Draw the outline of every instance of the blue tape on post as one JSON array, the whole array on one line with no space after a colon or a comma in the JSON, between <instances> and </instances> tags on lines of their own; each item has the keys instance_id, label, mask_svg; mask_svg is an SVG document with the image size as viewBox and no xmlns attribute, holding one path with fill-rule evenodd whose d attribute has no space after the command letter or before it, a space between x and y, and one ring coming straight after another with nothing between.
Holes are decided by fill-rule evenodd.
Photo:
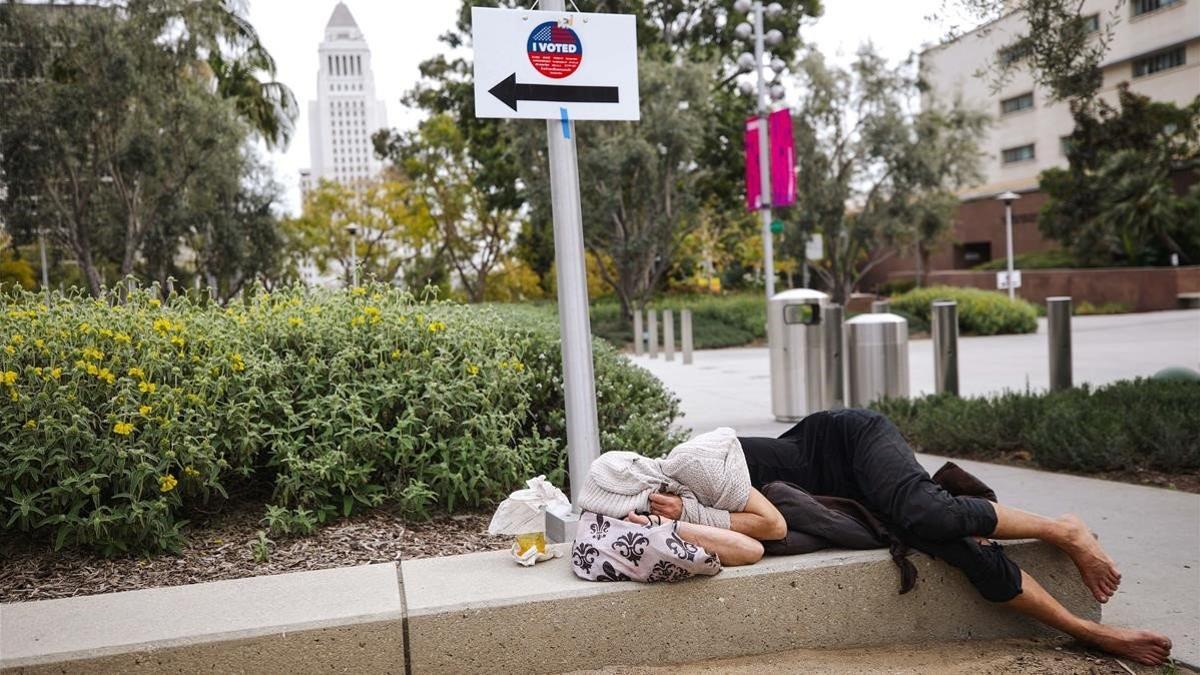
<instances>
[{"instance_id":1,"label":"blue tape on post","mask_svg":"<svg viewBox=\"0 0 1200 675\"><path fill-rule=\"evenodd\" d=\"M565 139L571 139L570 130L570 122L567 109L560 107L560 111L562 127L562 132Z\"/></svg>"}]
</instances>

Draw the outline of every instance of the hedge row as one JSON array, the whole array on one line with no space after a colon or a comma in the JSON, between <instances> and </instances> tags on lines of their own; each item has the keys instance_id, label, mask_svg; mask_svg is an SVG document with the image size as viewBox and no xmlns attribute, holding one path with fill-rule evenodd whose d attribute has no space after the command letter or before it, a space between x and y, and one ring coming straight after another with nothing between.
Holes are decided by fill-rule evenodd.
<instances>
[{"instance_id":1,"label":"hedge row","mask_svg":"<svg viewBox=\"0 0 1200 675\"><path fill-rule=\"evenodd\" d=\"M493 503L533 475L544 473L559 486L566 480L561 362L556 322L533 313L419 300L381 285L342 292L291 290L249 293L244 302L226 308L174 296L164 304L143 291L116 305L79 297L56 297L48 305L30 292L14 297L0 314L0 526L52 538L55 545L86 544L107 553L177 548L190 510L223 491L233 477L273 484L268 522L277 530L306 532L328 519L389 502L418 515L437 505L447 510ZM598 340L594 347L602 447L658 454L677 442L669 426L679 414L677 401L652 377Z\"/></svg>"},{"instance_id":2,"label":"hedge row","mask_svg":"<svg viewBox=\"0 0 1200 675\"><path fill-rule=\"evenodd\" d=\"M946 395L907 400L884 400L872 405L892 419L912 444L922 451L949 456L988 459L1009 451L1026 450L1037 464L1045 468L1089 472L1143 468L1172 471L1200 469L1200 383L1138 379L1096 388L1083 387L1052 393L1011 393L989 398L959 398Z\"/></svg>"},{"instance_id":3,"label":"hedge row","mask_svg":"<svg viewBox=\"0 0 1200 675\"><path fill-rule=\"evenodd\" d=\"M931 302L939 300L956 300L960 332L969 335L992 335L1036 332L1037 326L1037 308L1032 304L1020 299L1009 299L1005 294L973 288L942 286L915 288L891 299L892 311L906 317L909 321L910 331L929 331L931 317Z\"/></svg>"},{"instance_id":4,"label":"hedge row","mask_svg":"<svg viewBox=\"0 0 1200 675\"><path fill-rule=\"evenodd\" d=\"M669 296L655 300L649 307L661 313L662 309L672 309L676 321L675 340L680 340L679 318L683 309L691 309L693 318L693 344L696 349L707 349L742 346L765 338L766 309L762 293L740 293L722 296ZM591 312L593 333L619 347L623 347L633 342L632 329L621 317L619 304L603 302L592 305Z\"/></svg>"}]
</instances>

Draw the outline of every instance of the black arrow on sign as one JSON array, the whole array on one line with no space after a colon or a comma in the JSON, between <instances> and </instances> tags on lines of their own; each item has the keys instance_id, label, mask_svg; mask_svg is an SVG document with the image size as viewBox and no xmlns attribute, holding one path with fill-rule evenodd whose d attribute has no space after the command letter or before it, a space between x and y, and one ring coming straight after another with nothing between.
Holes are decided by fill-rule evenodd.
<instances>
[{"instance_id":1,"label":"black arrow on sign","mask_svg":"<svg viewBox=\"0 0 1200 675\"><path fill-rule=\"evenodd\" d=\"M542 101L572 103L619 103L618 86L591 86L531 84L518 83L514 72L488 91L516 112L518 101Z\"/></svg>"}]
</instances>

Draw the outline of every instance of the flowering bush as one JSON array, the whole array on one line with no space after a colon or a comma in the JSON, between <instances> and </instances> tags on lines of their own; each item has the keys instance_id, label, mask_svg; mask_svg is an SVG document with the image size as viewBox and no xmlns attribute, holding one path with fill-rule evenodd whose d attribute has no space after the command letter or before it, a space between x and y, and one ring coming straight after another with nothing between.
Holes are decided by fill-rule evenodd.
<instances>
[{"instance_id":1,"label":"flowering bush","mask_svg":"<svg viewBox=\"0 0 1200 675\"><path fill-rule=\"evenodd\" d=\"M165 303L137 291L121 304L58 296L47 305L38 294L18 294L0 315L0 527L50 535L57 547L70 543L94 546L105 552L173 549L180 544L189 510L224 491L230 478L271 483L274 493L265 518L274 531L305 532L334 517L389 502L419 515L436 503L448 510L493 502L534 474L544 473L561 485L566 475L561 365L556 324L534 314L424 300L383 286L334 292L293 289L274 293L256 292L228 308L175 296ZM597 341L596 382L603 447L659 454L678 440L669 427L678 414L677 402L651 377Z\"/></svg>"}]
</instances>

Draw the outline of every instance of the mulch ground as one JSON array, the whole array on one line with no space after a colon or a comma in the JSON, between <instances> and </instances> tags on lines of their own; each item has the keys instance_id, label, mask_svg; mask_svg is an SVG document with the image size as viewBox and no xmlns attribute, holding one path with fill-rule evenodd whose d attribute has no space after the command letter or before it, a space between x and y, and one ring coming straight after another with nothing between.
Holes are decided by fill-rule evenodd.
<instances>
[{"instance_id":1,"label":"mulch ground","mask_svg":"<svg viewBox=\"0 0 1200 675\"><path fill-rule=\"evenodd\" d=\"M1038 466L1029 452L1018 450L979 460L983 461L1043 471L1050 471L1078 476L1181 491L1200 495L1200 472L1164 472L1141 468L1133 468L1114 471L1091 472L1087 473L1071 471L1053 470Z\"/></svg>"},{"instance_id":2,"label":"mulch ground","mask_svg":"<svg viewBox=\"0 0 1200 675\"><path fill-rule=\"evenodd\" d=\"M166 554L150 557L105 558L85 550L67 549L56 552L45 542L35 543L0 532L0 602L21 602L255 576L502 549L511 547L511 538L486 534L491 512L441 516L425 522L406 520L384 507L327 525L304 537L273 537L268 561L256 562L250 545L258 539L264 509L262 500L237 496L215 512L193 520L188 529L188 542L179 555Z\"/></svg>"}]
</instances>

